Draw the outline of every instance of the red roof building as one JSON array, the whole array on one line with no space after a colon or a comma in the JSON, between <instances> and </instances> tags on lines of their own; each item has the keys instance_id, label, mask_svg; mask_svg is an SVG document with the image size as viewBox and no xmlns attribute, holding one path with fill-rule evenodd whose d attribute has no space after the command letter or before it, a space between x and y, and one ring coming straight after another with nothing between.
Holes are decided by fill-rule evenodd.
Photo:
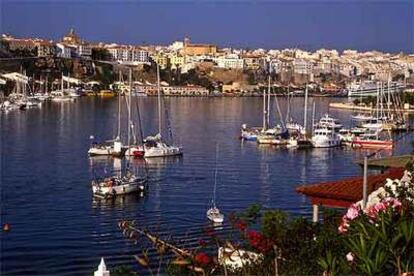
<instances>
[{"instance_id":1,"label":"red roof building","mask_svg":"<svg viewBox=\"0 0 414 276\"><path fill-rule=\"evenodd\" d=\"M352 204L363 199L363 177L351 177L340 180L300 186L295 189L298 193L306 195L310 200L314 208L314 221L317 220L317 206L336 207L348 208ZM369 175L367 179L367 192L369 194L386 184L386 179L400 179L404 173L405 168L392 168L382 174L374 175Z\"/></svg>"}]
</instances>

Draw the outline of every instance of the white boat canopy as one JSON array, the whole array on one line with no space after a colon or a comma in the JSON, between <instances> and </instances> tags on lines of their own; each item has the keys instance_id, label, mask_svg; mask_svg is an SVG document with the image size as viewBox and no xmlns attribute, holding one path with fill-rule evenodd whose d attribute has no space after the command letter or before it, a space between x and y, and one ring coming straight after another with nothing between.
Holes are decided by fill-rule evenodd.
<instances>
[{"instance_id":1,"label":"white boat canopy","mask_svg":"<svg viewBox=\"0 0 414 276\"><path fill-rule=\"evenodd\" d=\"M77 84L81 84L83 82L80 80L75 78L64 76L63 75L63 80L69 83Z\"/></svg>"},{"instance_id":2,"label":"white boat canopy","mask_svg":"<svg viewBox=\"0 0 414 276\"><path fill-rule=\"evenodd\" d=\"M26 76L17 72L12 72L14 73L9 73L1 75L1 77L6 79L10 80L27 84L29 80L30 79Z\"/></svg>"}]
</instances>

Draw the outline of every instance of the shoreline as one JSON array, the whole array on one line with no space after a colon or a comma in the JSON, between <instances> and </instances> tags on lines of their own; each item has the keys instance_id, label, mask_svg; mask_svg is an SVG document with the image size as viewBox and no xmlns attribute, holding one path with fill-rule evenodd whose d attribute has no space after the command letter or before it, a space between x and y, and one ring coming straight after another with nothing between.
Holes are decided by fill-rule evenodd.
<instances>
[{"instance_id":1,"label":"shoreline","mask_svg":"<svg viewBox=\"0 0 414 276\"><path fill-rule=\"evenodd\" d=\"M339 109L346 110L351 110L362 111L371 112L376 110L376 108L375 107L365 106L359 106L352 104L348 103L344 103L334 102L333 103L329 103L329 108ZM414 108L403 109L399 108L400 109L393 109L394 111L401 112L410 113L414 113Z\"/></svg>"}]
</instances>

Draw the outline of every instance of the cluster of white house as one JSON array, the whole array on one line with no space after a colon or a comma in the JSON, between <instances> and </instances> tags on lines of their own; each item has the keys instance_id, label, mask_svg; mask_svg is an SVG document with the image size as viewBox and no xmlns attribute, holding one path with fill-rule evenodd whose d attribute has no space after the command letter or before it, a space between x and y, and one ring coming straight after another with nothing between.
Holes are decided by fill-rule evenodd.
<instances>
[{"instance_id":1,"label":"cluster of white house","mask_svg":"<svg viewBox=\"0 0 414 276\"><path fill-rule=\"evenodd\" d=\"M335 50L320 49L314 52L310 52L297 49L271 50L258 49L252 50L225 48L220 49L214 44L194 44L187 38L182 41L176 41L168 46L141 46L110 44L92 44L84 41L71 29L69 33L65 35L61 41L57 43L40 39L17 39L3 34L2 41L7 43L10 50L24 50L35 51L38 56L45 56L54 55L66 58L77 57L91 59L93 48L104 49L110 54L108 59L122 63L147 63L153 60L159 64L161 68L181 69L182 74L204 62L211 62L218 68L237 70L246 70L269 69L276 74L281 73L289 73L307 76L309 81L313 81L313 76L324 74L336 74L351 77L369 73L379 80L386 80L391 76L398 74L410 77L414 71L414 55L406 54L391 54L374 51L360 53L354 50L344 50L341 55Z\"/></svg>"}]
</instances>

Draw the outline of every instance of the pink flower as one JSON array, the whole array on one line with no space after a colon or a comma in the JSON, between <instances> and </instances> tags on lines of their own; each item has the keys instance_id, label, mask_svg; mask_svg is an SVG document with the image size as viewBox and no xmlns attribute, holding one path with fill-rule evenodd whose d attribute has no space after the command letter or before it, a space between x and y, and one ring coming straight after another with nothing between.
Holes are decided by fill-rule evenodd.
<instances>
[{"instance_id":1,"label":"pink flower","mask_svg":"<svg viewBox=\"0 0 414 276\"><path fill-rule=\"evenodd\" d=\"M338 228L339 233L341 233L342 234L347 232L348 230L349 225L346 220L343 220L339 227Z\"/></svg>"},{"instance_id":2,"label":"pink flower","mask_svg":"<svg viewBox=\"0 0 414 276\"><path fill-rule=\"evenodd\" d=\"M347 261L349 262L353 262L354 260L354 254L353 256L352 252L349 252L346 256Z\"/></svg>"},{"instance_id":3,"label":"pink flower","mask_svg":"<svg viewBox=\"0 0 414 276\"><path fill-rule=\"evenodd\" d=\"M359 216L359 212L360 210L359 206L358 206L354 204L352 204L348 210L345 216L348 219L352 221L353 220Z\"/></svg>"},{"instance_id":4,"label":"pink flower","mask_svg":"<svg viewBox=\"0 0 414 276\"><path fill-rule=\"evenodd\" d=\"M387 206L388 204L384 202L380 202L376 204L375 204L374 208L377 213L381 211L385 211L387 208Z\"/></svg>"},{"instance_id":5,"label":"pink flower","mask_svg":"<svg viewBox=\"0 0 414 276\"><path fill-rule=\"evenodd\" d=\"M375 208L375 205L371 205L365 210L365 214L366 213L368 217L375 219L377 216L377 212Z\"/></svg>"},{"instance_id":6,"label":"pink flower","mask_svg":"<svg viewBox=\"0 0 414 276\"><path fill-rule=\"evenodd\" d=\"M385 201L383 202L385 202L391 205L393 207L391 208L397 209L401 207L402 205L402 204L398 199L394 198L387 198L383 200Z\"/></svg>"}]
</instances>

